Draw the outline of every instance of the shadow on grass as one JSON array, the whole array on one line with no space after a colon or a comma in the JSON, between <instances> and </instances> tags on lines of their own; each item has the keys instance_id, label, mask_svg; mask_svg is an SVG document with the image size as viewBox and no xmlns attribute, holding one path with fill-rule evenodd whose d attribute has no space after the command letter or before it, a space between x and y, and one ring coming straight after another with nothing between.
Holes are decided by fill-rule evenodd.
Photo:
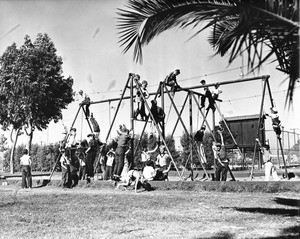
<instances>
[{"instance_id":1,"label":"shadow on grass","mask_svg":"<svg viewBox=\"0 0 300 239\"><path fill-rule=\"evenodd\" d=\"M289 217L296 216L300 216L300 212L299 209L294 209L276 208L261 208L259 207L243 208L234 207L232 208L240 212L260 213L262 213L272 215L289 216Z\"/></svg>"},{"instance_id":2,"label":"shadow on grass","mask_svg":"<svg viewBox=\"0 0 300 239\"><path fill-rule=\"evenodd\" d=\"M37 186L32 187L34 188L41 188L47 186L50 182L50 180L44 180L46 179L42 180L42 182L39 180L37 180Z\"/></svg>"},{"instance_id":3,"label":"shadow on grass","mask_svg":"<svg viewBox=\"0 0 300 239\"><path fill-rule=\"evenodd\" d=\"M220 232L215 235L211 237L197 237L194 239L231 239L235 238L235 235L231 233L227 232Z\"/></svg>"},{"instance_id":4,"label":"shadow on grass","mask_svg":"<svg viewBox=\"0 0 300 239\"><path fill-rule=\"evenodd\" d=\"M300 207L300 200L296 199L284 198L276 197L274 200L276 203L289 206Z\"/></svg>"},{"instance_id":5,"label":"shadow on grass","mask_svg":"<svg viewBox=\"0 0 300 239\"><path fill-rule=\"evenodd\" d=\"M282 229L279 235L274 237L259 237L262 239L299 239L300 237L300 226L294 226L290 227ZM220 232L215 235L211 237L207 237L206 239L231 239L236 238L236 235L229 232ZM203 239L203 237L196 237L196 239Z\"/></svg>"},{"instance_id":6,"label":"shadow on grass","mask_svg":"<svg viewBox=\"0 0 300 239\"><path fill-rule=\"evenodd\" d=\"M265 237L262 239L299 239L300 237L300 226L292 226L294 227L290 227L282 229L280 235L275 237Z\"/></svg>"}]
</instances>

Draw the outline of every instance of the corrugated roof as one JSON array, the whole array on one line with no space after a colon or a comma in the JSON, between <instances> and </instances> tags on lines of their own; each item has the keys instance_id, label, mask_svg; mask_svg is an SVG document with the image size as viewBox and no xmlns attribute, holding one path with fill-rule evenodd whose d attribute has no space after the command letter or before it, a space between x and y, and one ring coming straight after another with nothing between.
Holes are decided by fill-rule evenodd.
<instances>
[{"instance_id":1,"label":"corrugated roof","mask_svg":"<svg viewBox=\"0 0 300 239\"><path fill-rule=\"evenodd\" d=\"M225 117L225 120L228 121L232 121L243 120L258 119L259 119L260 114L259 116L259 114L255 114L251 115L247 115L239 116L229 117Z\"/></svg>"}]
</instances>

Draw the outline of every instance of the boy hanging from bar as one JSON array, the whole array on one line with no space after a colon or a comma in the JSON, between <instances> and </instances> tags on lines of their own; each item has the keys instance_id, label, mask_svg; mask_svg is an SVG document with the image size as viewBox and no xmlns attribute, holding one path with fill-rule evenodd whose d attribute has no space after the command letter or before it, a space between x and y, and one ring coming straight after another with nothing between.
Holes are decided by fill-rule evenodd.
<instances>
[{"instance_id":1,"label":"boy hanging from bar","mask_svg":"<svg viewBox=\"0 0 300 239\"><path fill-rule=\"evenodd\" d=\"M212 95L213 100L217 100L218 99L220 94L223 92L219 87L219 83L216 83L214 87L216 88L212 89L211 93Z\"/></svg>"},{"instance_id":2,"label":"boy hanging from bar","mask_svg":"<svg viewBox=\"0 0 300 239\"><path fill-rule=\"evenodd\" d=\"M207 112L209 109L213 109L211 110L215 111L215 105L214 107L215 101L212 96L212 94L208 87L206 86L204 85L206 85L206 81L203 79L200 81L201 85L205 86L204 89L203 95L201 97L201 106L200 110L201 109L205 107L205 101L207 97L209 104L207 108L206 107Z\"/></svg>"},{"instance_id":3,"label":"boy hanging from bar","mask_svg":"<svg viewBox=\"0 0 300 239\"><path fill-rule=\"evenodd\" d=\"M200 153L201 159L200 159L203 164L205 165L207 162L206 156L205 155L203 142L204 140L203 141L205 130L206 130L206 126L204 125L200 128L201 129L197 131L194 137L195 142L196 141L198 148L198 149Z\"/></svg>"},{"instance_id":4,"label":"boy hanging from bar","mask_svg":"<svg viewBox=\"0 0 300 239\"><path fill-rule=\"evenodd\" d=\"M92 112L91 114L90 121L92 123L94 134L95 132L95 137L98 138L99 138L100 132L100 127L98 123L94 117Z\"/></svg>"}]
</instances>

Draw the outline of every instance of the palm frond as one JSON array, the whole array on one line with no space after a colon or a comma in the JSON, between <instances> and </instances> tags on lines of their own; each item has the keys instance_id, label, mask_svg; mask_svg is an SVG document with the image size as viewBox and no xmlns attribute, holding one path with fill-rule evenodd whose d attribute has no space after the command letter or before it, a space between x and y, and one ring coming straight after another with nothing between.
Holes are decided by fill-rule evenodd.
<instances>
[{"instance_id":1,"label":"palm frond","mask_svg":"<svg viewBox=\"0 0 300 239\"><path fill-rule=\"evenodd\" d=\"M246 52L248 56L248 68L255 69L259 69L263 63L275 56L279 64L278 69L288 74L290 79L289 88L289 97L288 101L292 102L293 90L296 81L299 77L299 66L295 66L299 60L295 56L299 55L299 4L297 0L184 0L129 0L126 6L129 9L119 9L119 22L118 24L121 46L124 47L123 53L127 52L130 48L134 47L134 59L137 63L142 61L142 48L153 40L157 36L163 32L172 28L181 28L192 27L197 30L193 37L199 35L204 29L211 28L213 29L208 39L216 53L222 56L229 53L229 64L237 58L242 52ZM197 29L201 23L205 23L204 27ZM265 55L264 47L268 48L269 52Z\"/></svg>"}]
</instances>

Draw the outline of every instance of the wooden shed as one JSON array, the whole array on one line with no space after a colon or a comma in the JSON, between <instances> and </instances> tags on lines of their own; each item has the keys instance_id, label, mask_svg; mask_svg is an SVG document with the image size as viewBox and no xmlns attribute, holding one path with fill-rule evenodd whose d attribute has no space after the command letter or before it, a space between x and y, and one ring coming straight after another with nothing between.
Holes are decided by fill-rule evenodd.
<instances>
[{"instance_id":1,"label":"wooden shed","mask_svg":"<svg viewBox=\"0 0 300 239\"><path fill-rule=\"evenodd\" d=\"M239 147L245 149L253 149L255 145L255 138L257 138L257 134L258 126L259 128L259 138L261 142L265 142L265 125L264 118L261 119L261 122L259 126L259 122L259 114L254 114L256 115L247 115L243 116L229 117L225 118L227 124ZM236 146L233 141L234 140L228 140L226 143L226 147L229 148L236 148Z\"/></svg>"}]
</instances>

